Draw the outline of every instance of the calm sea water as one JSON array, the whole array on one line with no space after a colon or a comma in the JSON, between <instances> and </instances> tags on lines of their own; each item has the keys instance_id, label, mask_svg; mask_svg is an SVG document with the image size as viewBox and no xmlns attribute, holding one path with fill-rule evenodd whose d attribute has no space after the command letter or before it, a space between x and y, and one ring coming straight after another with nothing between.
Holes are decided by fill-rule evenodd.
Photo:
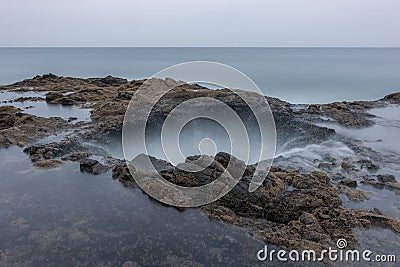
<instances>
[{"instance_id":1,"label":"calm sea water","mask_svg":"<svg viewBox=\"0 0 400 267\"><path fill-rule=\"evenodd\" d=\"M371 100L378 99L390 93L400 91L400 48L0 48L0 84L7 84L38 75L51 72L58 75L80 77L97 77L111 75L132 79L149 77L162 69L175 64L190 61L201 60L214 61L230 65L242 71L255 81L265 94L295 103L322 103L345 100Z\"/></svg>"}]
</instances>

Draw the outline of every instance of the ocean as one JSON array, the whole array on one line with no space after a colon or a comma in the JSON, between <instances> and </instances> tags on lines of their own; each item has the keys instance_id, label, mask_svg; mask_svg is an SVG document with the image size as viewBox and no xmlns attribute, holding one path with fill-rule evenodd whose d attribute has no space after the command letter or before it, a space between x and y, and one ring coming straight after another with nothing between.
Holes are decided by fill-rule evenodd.
<instances>
[{"instance_id":1,"label":"ocean","mask_svg":"<svg viewBox=\"0 0 400 267\"><path fill-rule=\"evenodd\" d=\"M324 103L336 101L369 100L376 100L390 93L400 91L400 48L0 48L0 84L4 85L46 73L52 73L63 76L84 77L99 77L110 75L131 79L146 78L169 66L180 63L199 60L220 62L231 66L245 73L258 85L265 95L276 97L294 103Z\"/></svg>"}]
</instances>

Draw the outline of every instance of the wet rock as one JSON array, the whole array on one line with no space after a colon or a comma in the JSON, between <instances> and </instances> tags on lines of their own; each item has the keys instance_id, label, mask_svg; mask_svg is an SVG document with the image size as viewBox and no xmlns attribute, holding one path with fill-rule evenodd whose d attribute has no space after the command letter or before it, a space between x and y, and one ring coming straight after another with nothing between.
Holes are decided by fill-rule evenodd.
<instances>
[{"instance_id":1,"label":"wet rock","mask_svg":"<svg viewBox=\"0 0 400 267\"><path fill-rule=\"evenodd\" d=\"M59 98L52 102L53 103L55 103L63 105L74 105L76 102L72 99L68 97L63 97Z\"/></svg>"},{"instance_id":2,"label":"wet rock","mask_svg":"<svg viewBox=\"0 0 400 267\"><path fill-rule=\"evenodd\" d=\"M366 102L348 102L344 101L342 102L336 102L322 105L323 114L328 116L334 119L338 123L343 126L355 128L371 126L375 123L369 118L374 116L366 112L367 108L372 108L372 103Z\"/></svg>"},{"instance_id":3,"label":"wet rock","mask_svg":"<svg viewBox=\"0 0 400 267\"><path fill-rule=\"evenodd\" d=\"M348 187L353 187L353 188L357 187L357 181L349 179L345 179L339 182L339 183Z\"/></svg>"},{"instance_id":4,"label":"wet rock","mask_svg":"<svg viewBox=\"0 0 400 267\"><path fill-rule=\"evenodd\" d=\"M309 212L319 207L327 205L332 207L340 205L341 202L335 189L329 186L329 179L324 173L313 172L309 176L299 175L294 175L291 185L295 186L297 189L284 194L275 199L267 214L267 218L270 220L281 223L288 223L289 221L297 219L303 211Z\"/></svg>"},{"instance_id":5,"label":"wet rock","mask_svg":"<svg viewBox=\"0 0 400 267\"><path fill-rule=\"evenodd\" d=\"M115 77L109 75L103 78L90 78L88 79L89 83L101 87L119 86L128 83L128 80L126 79Z\"/></svg>"},{"instance_id":6,"label":"wet rock","mask_svg":"<svg viewBox=\"0 0 400 267\"><path fill-rule=\"evenodd\" d=\"M370 199L370 198L373 194L369 192L367 192L350 187L346 186L341 186L343 185L338 184L337 189L338 187L339 192L344 194L347 196L349 200L354 201L362 201Z\"/></svg>"},{"instance_id":7,"label":"wet rock","mask_svg":"<svg viewBox=\"0 0 400 267\"><path fill-rule=\"evenodd\" d=\"M369 160L365 159L363 159L356 162L360 165L361 169L367 168L366 169L369 171L374 172L378 170L379 169L379 165L373 163Z\"/></svg>"},{"instance_id":8,"label":"wet rock","mask_svg":"<svg viewBox=\"0 0 400 267\"><path fill-rule=\"evenodd\" d=\"M39 139L62 132L69 128L68 122L60 118L45 118L27 114L21 113L19 109L9 106L0 106L0 147L7 147L11 145L24 146L29 143L31 143Z\"/></svg>"},{"instance_id":9,"label":"wet rock","mask_svg":"<svg viewBox=\"0 0 400 267\"><path fill-rule=\"evenodd\" d=\"M13 107L14 106L0 106L0 130L7 129L13 127L18 119L18 117L21 117L20 113L21 109Z\"/></svg>"},{"instance_id":10,"label":"wet rock","mask_svg":"<svg viewBox=\"0 0 400 267\"><path fill-rule=\"evenodd\" d=\"M61 157L70 153L77 155L75 151L80 150L87 150L82 147L79 141L74 139L64 139L64 140L41 145L31 146L24 149L24 153L28 154L31 160L34 162L47 159L55 159ZM73 156L70 157L73 159Z\"/></svg>"},{"instance_id":11,"label":"wet rock","mask_svg":"<svg viewBox=\"0 0 400 267\"><path fill-rule=\"evenodd\" d=\"M368 199L372 194L338 184L338 191L331 185L329 177L321 172L316 172L304 174L294 171L289 171L273 167L263 185L252 194L247 191L248 180L245 176L234 189L225 196L213 203L201 208L209 217L227 222L246 228L251 232L264 238L266 242L289 248L305 248L322 249L325 244L334 244L338 238L346 238L352 247L357 243L351 229L355 227L367 227L376 226L389 228L398 232L398 221L384 215L377 215L373 212L363 211L353 211L343 207L339 196L339 191L345 194L353 201L360 201ZM289 186L296 187L291 191L284 190Z\"/></svg>"},{"instance_id":12,"label":"wet rock","mask_svg":"<svg viewBox=\"0 0 400 267\"><path fill-rule=\"evenodd\" d=\"M65 96L61 93L55 92L50 92L46 94L45 97L46 102L50 102L51 103L56 100L61 98Z\"/></svg>"},{"instance_id":13,"label":"wet rock","mask_svg":"<svg viewBox=\"0 0 400 267\"><path fill-rule=\"evenodd\" d=\"M386 183L396 183L396 178L392 175L388 175L388 174L386 175L377 175L377 178L379 182Z\"/></svg>"},{"instance_id":14,"label":"wet rock","mask_svg":"<svg viewBox=\"0 0 400 267\"><path fill-rule=\"evenodd\" d=\"M102 164L96 160L92 159L84 159L80 161L80 170L81 172L90 173L96 175L98 175L104 173L108 171L109 167L106 166Z\"/></svg>"},{"instance_id":15,"label":"wet rock","mask_svg":"<svg viewBox=\"0 0 400 267\"><path fill-rule=\"evenodd\" d=\"M121 181L134 181L132 176L127 165L124 161L121 161L113 167L112 172L112 177L115 181L117 179ZM131 168L133 168L132 166Z\"/></svg>"},{"instance_id":16,"label":"wet rock","mask_svg":"<svg viewBox=\"0 0 400 267\"><path fill-rule=\"evenodd\" d=\"M34 102L46 100L44 98L40 97L20 97L11 101L12 102L23 102L27 101Z\"/></svg>"},{"instance_id":17,"label":"wet rock","mask_svg":"<svg viewBox=\"0 0 400 267\"><path fill-rule=\"evenodd\" d=\"M132 99L134 93L130 91L121 91L123 92L118 92L118 94L116 98L116 100L131 100L131 97Z\"/></svg>"},{"instance_id":18,"label":"wet rock","mask_svg":"<svg viewBox=\"0 0 400 267\"><path fill-rule=\"evenodd\" d=\"M396 182L391 182L389 181L393 181L393 177L390 175L381 175L381 181L377 180L377 177L365 176L361 182L362 183L374 186L375 187L381 189L386 188L386 189L395 191L398 194L400 194L400 183ZM387 182L382 182L385 181Z\"/></svg>"},{"instance_id":19,"label":"wet rock","mask_svg":"<svg viewBox=\"0 0 400 267\"><path fill-rule=\"evenodd\" d=\"M52 159L48 159L46 160L42 160L34 162L33 166L44 169L49 169L58 168L62 163L61 161Z\"/></svg>"},{"instance_id":20,"label":"wet rock","mask_svg":"<svg viewBox=\"0 0 400 267\"><path fill-rule=\"evenodd\" d=\"M327 170L331 171L335 166L330 163L326 162L322 162L318 164L318 168L323 170Z\"/></svg>"},{"instance_id":21,"label":"wet rock","mask_svg":"<svg viewBox=\"0 0 400 267\"><path fill-rule=\"evenodd\" d=\"M321 107L319 105L311 104L313 105L309 105L307 109L307 112L310 113L314 114L318 113L317 114L321 113Z\"/></svg>"},{"instance_id":22,"label":"wet rock","mask_svg":"<svg viewBox=\"0 0 400 267\"><path fill-rule=\"evenodd\" d=\"M352 183L338 183L337 188L332 185L329 176L325 173L304 171L300 162L295 170L273 167L262 185L252 194L248 190L255 166L245 166L245 173L237 185L227 194L215 202L200 208L210 218L227 222L244 228L253 234L261 237L267 242L290 248L314 248L318 250L330 244L334 244L338 238L346 238L351 245L357 243L351 228L378 226L400 231L397 221L376 211L354 211L343 207L339 196L340 192L346 194L350 199L359 200L367 198L363 192L352 187ZM65 124L79 131L79 137L92 142L105 140L109 142L111 135L120 137L123 119L131 96L143 84L144 80L128 82L123 79L108 77L97 79L82 79L66 77L59 77L51 74L35 77L3 88L12 89L34 87L36 91L50 91L46 96L46 102L55 103L83 105L92 108L91 121L84 130L63 120L50 120L21 113L19 109L0 107L0 145L25 144L66 129ZM276 99L267 97L275 120L279 146L285 145L286 149L323 142L335 136L335 130L311 124L313 117L329 116L342 126L349 127L365 127L373 124L366 110L384 104L380 102L396 101L397 96L388 96L387 100L378 102L339 102L322 105L310 105L306 111L294 112L289 103ZM249 109L237 95L229 90L210 90L197 85L180 84L170 79L154 81L160 84L179 86L161 99L155 107L149 118L156 128L171 110L183 101L195 97L211 97L225 103L236 111L243 119L250 118ZM53 143L28 147L25 151L36 164L59 159L79 161L81 171L96 174L106 172L110 168L93 159L88 159L88 155L80 143L71 141ZM202 172L196 175L178 170L167 162L155 159L152 160L160 174L169 181L184 186L196 186L215 181L231 159L230 155L221 153L216 156L211 165ZM340 163L335 159L324 158L318 166L330 173L341 168L347 172L341 173L340 180L357 172L356 167L365 168L370 171L375 171L377 165L368 161L356 162L352 159L347 159ZM133 183L133 178L124 162L116 162L108 165L113 165L112 176L125 184ZM370 177L363 182L394 189L399 185L393 179ZM359 156L372 153L356 143L352 148ZM190 164L195 157L191 157L186 164Z\"/></svg>"},{"instance_id":23,"label":"wet rock","mask_svg":"<svg viewBox=\"0 0 400 267\"><path fill-rule=\"evenodd\" d=\"M341 166L344 170L349 171L354 170L355 167L354 164L349 161L345 160L343 160L341 164Z\"/></svg>"},{"instance_id":24,"label":"wet rock","mask_svg":"<svg viewBox=\"0 0 400 267\"><path fill-rule=\"evenodd\" d=\"M67 155L63 157L62 156L62 160L69 161L74 161L72 162L78 161L82 161L80 160L87 159L90 155L90 153L86 152L74 152L72 153Z\"/></svg>"},{"instance_id":25,"label":"wet rock","mask_svg":"<svg viewBox=\"0 0 400 267\"><path fill-rule=\"evenodd\" d=\"M387 228L391 228L393 230L398 233L400 233L400 221L382 214L382 213L376 210L372 211L368 211L358 210L359 211L354 211L354 214L360 219L364 219L369 222L372 226Z\"/></svg>"},{"instance_id":26,"label":"wet rock","mask_svg":"<svg viewBox=\"0 0 400 267\"><path fill-rule=\"evenodd\" d=\"M79 118L75 117L69 117L68 120L68 122L72 122L77 120Z\"/></svg>"},{"instance_id":27,"label":"wet rock","mask_svg":"<svg viewBox=\"0 0 400 267\"><path fill-rule=\"evenodd\" d=\"M333 179L337 180L341 180L346 178L346 176L344 174L340 173L336 173L333 175Z\"/></svg>"},{"instance_id":28,"label":"wet rock","mask_svg":"<svg viewBox=\"0 0 400 267\"><path fill-rule=\"evenodd\" d=\"M390 94L384 97L383 100L396 104L399 104L400 102L400 93L392 93L394 94Z\"/></svg>"},{"instance_id":29,"label":"wet rock","mask_svg":"<svg viewBox=\"0 0 400 267\"><path fill-rule=\"evenodd\" d=\"M301 216L299 218L300 222L301 222L307 225L309 224L313 224L318 223L318 219L312 214L307 212L302 212Z\"/></svg>"}]
</instances>

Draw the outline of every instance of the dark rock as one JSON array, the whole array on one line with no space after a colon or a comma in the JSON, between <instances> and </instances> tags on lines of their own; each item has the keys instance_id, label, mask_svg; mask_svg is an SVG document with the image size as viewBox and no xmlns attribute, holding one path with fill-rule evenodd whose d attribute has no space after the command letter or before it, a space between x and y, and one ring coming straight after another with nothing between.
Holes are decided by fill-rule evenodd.
<instances>
[{"instance_id":1,"label":"dark rock","mask_svg":"<svg viewBox=\"0 0 400 267\"><path fill-rule=\"evenodd\" d=\"M318 221L318 220L313 214L305 212L302 212L301 216L299 218L300 222L301 222L308 225L311 224L317 223Z\"/></svg>"},{"instance_id":2,"label":"dark rock","mask_svg":"<svg viewBox=\"0 0 400 267\"><path fill-rule=\"evenodd\" d=\"M341 167L345 170L347 171L354 170L355 167L354 164L353 165L350 161L344 160L343 160L341 164Z\"/></svg>"},{"instance_id":3,"label":"dark rock","mask_svg":"<svg viewBox=\"0 0 400 267\"><path fill-rule=\"evenodd\" d=\"M116 100L131 100L131 97L132 99L134 93L129 91L125 91L121 92L118 92L118 94L116 98Z\"/></svg>"},{"instance_id":4,"label":"dark rock","mask_svg":"<svg viewBox=\"0 0 400 267\"><path fill-rule=\"evenodd\" d=\"M313 105L309 105L307 109L307 111L308 113L317 114L321 112L321 107L319 105L311 104Z\"/></svg>"},{"instance_id":5,"label":"dark rock","mask_svg":"<svg viewBox=\"0 0 400 267\"><path fill-rule=\"evenodd\" d=\"M331 169L335 166L330 163L324 162L322 162L318 164L318 168L320 169L329 170L333 170Z\"/></svg>"},{"instance_id":6,"label":"dark rock","mask_svg":"<svg viewBox=\"0 0 400 267\"><path fill-rule=\"evenodd\" d=\"M46 94L45 98L46 102L50 102L51 103L56 100L62 98L64 95L62 93L54 92L50 92Z\"/></svg>"},{"instance_id":7,"label":"dark rock","mask_svg":"<svg viewBox=\"0 0 400 267\"><path fill-rule=\"evenodd\" d=\"M31 160L34 162L42 160L53 159L61 157L70 153L75 153L76 150L85 150L85 148L81 147L79 141L72 139L66 139L59 142L54 142L42 145L32 146L28 147L24 149L24 153L28 154Z\"/></svg>"},{"instance_id":8,"label":"dark rock","mask_svg":"<svg viewBox=\"0 0 400 267\"><path fill-rule=\"evenodd\" d=\"M392 103L400 103L400 93L392 93L394 94L390 94L384 97L383 100L388 101Z\"/></svg>"},{"instance_id":9,"label":"dark rock","mask_svg":"<svg viewBox=\"0 0 400 267\"><path fill-rule=\"evenodd\" d=\"M355 188L356 186L357 188L357 181L349 179L345 179L339 182L339 183L346 186Z\"/></svg>"},{"instance_id":10,"label":"dark rock","mask_svg":"<svg viewBox=\"0 0 400 267\"><path fill-rule=\"evenodd\" d=\"M383 183L396 183L396 178L392 175L387 174L385 175L377 175L378 182L379 181Z\"/></svg>"},{"instance_id":11,"label":"dark rock","mask_svg":"<svg viewBox=\"0 0 400 267\"><path fill-rule=\"evenodd\" d=\"M69 161L74 161L72 162L79 161L86 159L91 155L87 152L74 152L72 153L67 155L63 157L62 156L62 160Z\"/></svg>"},{"instance_id":12,"label":"dark rock","mask_svg":"<svg viewBox=\"0 0 400 267\"><path fill-rule=\"evenodd\" d=\"M369 176L363 177L363 179L362 183L371 185L377 188L381 189L385 188L389 190L392 190L396 192L396 194L400 194L400 183L396 182L395 178L391 175L380 175L380 178L376 177L378 178L378 180L374 179L375 178Z\"/></svg>"},{"instance_id":13,"label":"dark rock","mask_svg":"<svg viewBox=\"0 0 400 267\"><path fill-rule=\"evenodd\" d=\"M45 73L42 77L42 79L49 80L53 80L58 78L58 76L54 74L50 73L46 74ZM41 76L36 76L39 77Z\"/></svg>"},{"instance_id":14,"label":"dark rock","mask_svg":"<svg viewBox=\"0 0 400 267\"><path fill-rule=\"evenodd\" d=\"M59 98L52 102L53 103L55 103L63 105L74 105L76 102L72 99L68 97L63 97Z\"/></svg>"},{"instance_id":15,"label":"dark rock","mask_svg":"<svg viewBox=\"0 0 400 267\"><path fill-rule=\"evenodd\" d=\"M347 102L336 102L322 105L323 114L328 116L334 119L338 123L343 126L348 127L356 128L370 126L374 124L374 122L368 118L374 116L366 112L366 108L371 108L373 105L367 106L367 103L356 102Z\"/></svg>"},{"instance_id":16,"label":"dark rock","mask_svg":"<svg viewBox=\"0 0 400 267\"><path fill-rule=\"evenodd\" d=\"M107 172L109 168L96 160L92 159L84 159L80 161L80 171L83 172L90 173L96 175L101 174Z\"/></svg>"},{"instance_id":17,"label":"dark rock","mask_svg":"<svg viewBox=\"0 0 400 267\"><path fill-rule=\"evenodd\" d=\"M370 171L373 172L377 171L379 169L379 165L377 165L373 163L370 160L364 159L360 160L357 162L360 166L362 170L363 169L365 168Z\"/></svg>"},{"instance_id":18,"label":"dark rock","mask_svg":"<svg viewBox=\"0 0 400 267\"><path fill-rule=\"evenodd\" d=\"M75 117L69 117L68 120L68 122L72 122L77 120L79 118Z\"/></svg>"},{"instance_id":19,"label":"dark rock","mask_svg":"<svg viewBox=\"0 0 400 267\"><path fill-rule=\"evenodd\" d=\"M20 97L18 98L13 100L12 102L22 102L29 101L34 102L46 100L44 98L40 97ZM33 107L32 105L31 107Z\"/></svg>"},{"instance_id":20,"label":"dark rock","mask_svg":"<svg viewBox=\"0 0 400 267\"><path fill-rule=\"evenodd\" d=\"M24 146L39 139L65 131L69 127L67 122L60 118L44 118L29 114L21 113L21 110L10 106L0 106L0 147L7 147L11 145Z\"/></svg>"},{"instance_id":21,"label":"dark rock","mask_svg":"<svg viewBox=\"0 0 400 267\"><path fill-rule=\"evenodd\" d=\"M89 78L88 81L92 84L100 87L119 86L128 83L128 80L126 79L115 77L109 75L103 78Z\"/></svg>"},{"instance_id":22,"label":"dark rock","mask_svg":"<svg viewBox=\"0 0 400 267\"><path fill-rule=\"evenodd\" d=\"M121 181L134 181L134 180L130 172L128 167L125 162L121 161L121 162L114 166L112 170L112 178L116 180L117 179ZM133 168L132 166L131 168Z\"/></svg>"},{"instance_id":23,"label":"dark rock","mask_svg":"<svg viewBox=\"0 0 400 267\"><path fill-rule=\"evenodd\" d=\"M0 106L0 130L7 129L13 127L18 119L16 114L20 112L22 110L11 106Z\"/></svg>"},{"instance_id":24,"label":"dark rock","mask_svg":"<svg viewBox=\"0 0 400 267\"><path fill-rule=\"evenodd\" d=\"M371 192L367 192L360 190L353 188L355 187L344 186L340 184L338 184L337 187L340 193L341 193L345 194L348 198L349 200L354 201L358 201L356 202L367 200L373 195Z\"/></svg>"}]
</instances>

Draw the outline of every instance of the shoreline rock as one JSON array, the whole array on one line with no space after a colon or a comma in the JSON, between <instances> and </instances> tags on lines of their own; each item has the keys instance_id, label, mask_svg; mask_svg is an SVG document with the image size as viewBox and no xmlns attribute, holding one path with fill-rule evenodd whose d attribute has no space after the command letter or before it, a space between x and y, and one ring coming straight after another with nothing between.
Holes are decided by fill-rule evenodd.
<instances>
[{"instance_id":1,"label":"shoreline rock","mask_svg":"<svg viewBox=\"0 0 400 267\"><path fill-rule=\"evenodd\" d=\"M18 109L12 106L0 106L0 148L6 148L12 145L16 145L21 147L34 142L45 137L58 134L65 131L71 127L68 122L60 118L45 118L23 113Z\"/></svg>"}]
</instances>

